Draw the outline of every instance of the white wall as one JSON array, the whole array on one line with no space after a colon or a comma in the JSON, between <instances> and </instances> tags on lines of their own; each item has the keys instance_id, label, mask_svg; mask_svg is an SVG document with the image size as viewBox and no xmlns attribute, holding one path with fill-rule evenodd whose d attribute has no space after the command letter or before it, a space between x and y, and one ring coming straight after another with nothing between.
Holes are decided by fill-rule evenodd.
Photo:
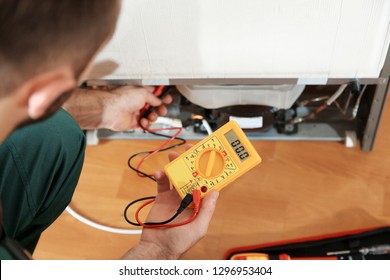
<instances>
[{"instance_id":1,"label":"white wall","mask_svg":"<svg viewBox=\"0 0 390 280\"><path fill-rule=\"evenodd\" d=\"M98 57L97 62L110 61L119 65L113 73L109 74L109 67L99 69L90 78L98 78L101 73L105 73L105 78L118 79L216 78L303 78L307 77L322 78L374 78L379 76L390 41L390 0L153 0L123 0L123 7L117 29L111 42Z\"/></svg>"}]
</instances>

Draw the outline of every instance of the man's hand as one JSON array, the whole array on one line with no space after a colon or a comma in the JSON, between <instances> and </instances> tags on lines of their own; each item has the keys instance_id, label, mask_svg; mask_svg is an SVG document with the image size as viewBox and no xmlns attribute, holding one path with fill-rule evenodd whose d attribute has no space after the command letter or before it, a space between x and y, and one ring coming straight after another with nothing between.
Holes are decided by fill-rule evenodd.
<instances>
[{"instance_id":1,"label":"man's hand","mask_svg":"<svg viewBox=\"0 0 390 280\"><path fill-rule=\"evenodd\" d=\"M158 115L165 115L167 110L164 104L169 104L172 100L171 96L166 96L162 101L153 95L154 87L145 87L123 86L114 89L105 91L101 90L77 89L73 95L63 106L75 119L79 124L82 129L92 129L105 128L117 131L122 131L139 127L139 121L143 127L148 127L150 123L156 120ZM146 103L157 108L149 115L147 119L140 119L139 113Z\"/></svg>"},{"instance_id":2,"label":"man's hand","mask_svg":"<svg viewBox=\"0 0 390 280\"><path fill-rule=\"evenodd\" d=\"M188 250L192 247L201 239L206 235L208 227L214 211L219 193L216 191L212 191L205 196L201 202L201 206L198 214L194 221L183 226L167 228L144 228L141 237L140 243L129 251L122 259L178 259ZM163 221L171 217L176 211L179 206L181 201L180 197L175 189L170 189L170 183L168 178L163 171L158 171L154 173L157 181L157 196L153 206L147 217L147 222L154 222ZM193 209L189 208L183 211L172 223L177 223L182 222L191 217ZM169 156L171 161L179 155L173 151Z\"/></svg>"}]
</instances>

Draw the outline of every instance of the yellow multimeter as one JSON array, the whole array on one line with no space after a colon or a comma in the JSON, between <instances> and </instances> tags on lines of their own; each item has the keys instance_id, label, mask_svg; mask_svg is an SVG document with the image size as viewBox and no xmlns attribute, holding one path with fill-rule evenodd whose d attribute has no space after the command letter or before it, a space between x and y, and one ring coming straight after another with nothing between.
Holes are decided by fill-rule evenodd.
<instances>
[{"instance_id":1,"label":"yellow multimeter","mask_svg":"<svg viewBox=\"0 0 390 280\"><path fill-rule=\"evenodd\" d=\"M261 158L247 138L245 134L236 122L231 120L213 133L195 145L193 147L165 166L165 171L174 187L183 199L187 194L191 194L194 189L199 189L202 197L212 190L220 190L233 181L261 162Z\"/></svg>"}]
</instances>

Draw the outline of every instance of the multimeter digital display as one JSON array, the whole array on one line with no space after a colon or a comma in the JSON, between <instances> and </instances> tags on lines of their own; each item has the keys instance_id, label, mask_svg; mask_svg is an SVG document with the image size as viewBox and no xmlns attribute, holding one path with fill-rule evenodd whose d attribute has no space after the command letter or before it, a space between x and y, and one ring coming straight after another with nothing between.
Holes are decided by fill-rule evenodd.
<instances>
[{"instance_id":1,"label":"multimeter digital display","mask_svg":"<svg viewBox=\"0 0 390 280\"><path fill-rule=\"evenodd\" d=\"M261 162L261 158L237 123L232 120L195 145L193 147L165 166L165 171L174 187L183 199L187 193L191 193L195 189L200 189L202 198L208 192L212 190L220 190L240 176Z\"/></svg>"},{"instance_id":2,"label":"multimeter digital display","mask_svg":"<svg viewBox=\"0 0 390 280\"><path fill-rule=\"evenodd\" d=\"M226 139L229 141L234 151L241 161L243 161L249 157L250 156L248 152L245 148L244 146L238 138L236 134L235 135L234 130L230 130L229 132L225 134Z\"/></svg>"}]
</instances>

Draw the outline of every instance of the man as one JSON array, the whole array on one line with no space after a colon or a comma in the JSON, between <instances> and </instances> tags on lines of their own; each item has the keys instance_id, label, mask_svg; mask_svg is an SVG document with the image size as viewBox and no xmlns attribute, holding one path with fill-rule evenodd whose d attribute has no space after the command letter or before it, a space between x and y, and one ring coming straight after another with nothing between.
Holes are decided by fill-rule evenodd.
<instances>
[{"instance_id":1,"label":"man","mask_svg":"<svg viewBox=\"0 0 390 280\"><path fill-rule=\"evenodd\" d=\"M153 88L137 88L123 87L110 92L86 92L79 88L64 106L65 110L57 110L82 81L98 51L103 47L113 33L121 1L83 0L0 0L0 72L3 79L0 83L0 162L1 232L0 258L25 258L22 246L27 254L32 254L41 234L61 213L70 201L81 171L84 156L85 138L80 128L99 128L126 129L137 125L138 111L147 103L159 107L158 113L164 113L162 102L151 94ZM211 192L203 201L197 218L191 223L181 227L165 229L144 229L139 244L130 250L123 258L128 259L177 259L204 236L214 210L218 192ZM161 220L175 211L180 200L176 192L169 189L169 180L161 170L154 173L157 180L157 197L147 219L152 221ZM141 120L145 126L157 116L152 114L149 120ZM25 124L41 121L41 123L25 127ZM178 154L170 154L171 161ZM185 212L183 219L191 213ZM54 116L46 117L54 112Z\"/></svg>"}]
</instances>

